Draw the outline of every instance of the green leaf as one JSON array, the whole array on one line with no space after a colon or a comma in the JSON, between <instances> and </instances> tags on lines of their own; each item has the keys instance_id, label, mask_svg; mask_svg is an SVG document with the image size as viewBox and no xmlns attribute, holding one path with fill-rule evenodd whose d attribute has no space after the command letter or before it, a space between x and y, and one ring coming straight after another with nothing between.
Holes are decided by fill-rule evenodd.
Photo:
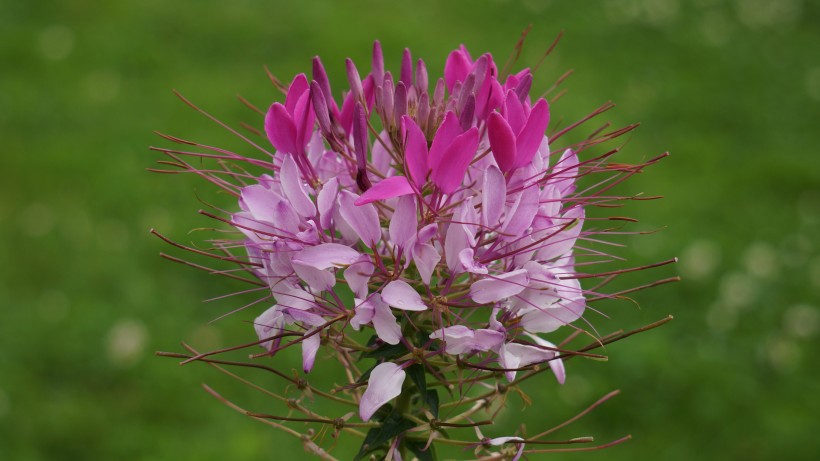
<instances>
[{"instance_id":1,"label":"green leaf","mask_svg":"<svg viewBox=\"0 0 820 461\"><path fill-rule=\"evenodd\" d=\"M405 354L407 350L404 345L400 344L394 345L384 344L376 349L366 352L362 353L362 358L374 358L378 359L383 358L390 358L399 356Z\"/></svg>"},{"instance_id":2,"label":"green leaf","mask_svg":"<svg viewBox=\"0 0 820 461\"><path fill-rule=\"evenodd\" d=\"M398 413L394 412L385 418L381 426L372 429L368 432L362 445L358 453L353 461L358 461L362 459L370 453L382 447L387 442L393 438L416 426L412 421L402 418Z\"/></svg>"},{"instance_id":3,"label":"green leaf","mask_svg":"<svg viewBox=\"0 0 820 461\"><path fill-rule=\"evenodd\" d=\"M434 417L438 418L439 414L439 397L437 391L434 389L429 389L424 394L424 400L431 412L433 413Z\"/></svg>"},{"instance_id":4,"label":"green leaf","mask_svg":"<svg viewBox=\"0 0 820 461\"><path fill-rule=\"evenodd\" d=\"M419 395L425 395L427 390L426 385L426 373L423 365L419 364L415 364L405 369L405 370L419 391Z\"/></svg>"},{"instance_id":5,"label":"green leaf","mask_svg":"<svg viewBox=\"0 0 820 461\"><path fill-rule=\"evenodd\" d=\"M407 448L417 457L419 461L435 461L436 457L434 447L431 443L430 447L425 450L425 442L414 440L405 440L404 443Z\"/></svg>"}]
</instances>

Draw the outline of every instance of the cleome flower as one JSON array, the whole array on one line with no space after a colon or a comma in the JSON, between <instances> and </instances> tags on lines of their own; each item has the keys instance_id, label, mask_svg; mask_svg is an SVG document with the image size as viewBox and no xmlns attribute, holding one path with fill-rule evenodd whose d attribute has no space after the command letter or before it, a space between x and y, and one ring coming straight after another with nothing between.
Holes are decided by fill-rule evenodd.
<instances>
[{"instance_id":1,"label":"cleome flower","mask_svg":"<svg viewBox=\"0 0 820 461\"><path fill-rule=\"evenodd\" d=\"M303 372L311 372L323 346L347 368L351 384L342 390L352 396L363 424L373 420L393 429L386 451L400 457L400 447L416 447L405 432L419 423L402 426L409 414L417 418L438 414L438 393L433 399L425 385L427 378L440 382L450 394L460 389L461 369L473 373L471 380L495 390L515 385L518 372L550 368L561 385L567 378L563 360L579 353L550 342L544 335L561 330L585 333L589 301L612 297L584 287L580 280L593 277L585 267L611 260L605 253L585 247L583 241L600 241L609 230L587 218L585 207L608 205L627 198L609 195L609 188L661 157L638 166L606 163L615 150L581 162L578 153L630 131L633 127L590 137L587 141L552 150L567 128L548 136L550 103L532 92L533 76L529 68L513 73L500 68L489 53L473 58L464 46L448 54L442 79L430 80L425 62L405 50L398 74L386 70L380 44L375 42L370 73L361 75L352 60L346 60L347 86L339 106L321 60L314 58L312 77L300 73L282 88L285 101L272 103L264 115L264 134L272 149L251 143L269 156L259 161L221 150L212 158L249 164L264 171L256 175L227 168L215 173L198 169L180 159L189 152L162 150L177 161L175 165L203 176L238 197L237 211L222 220L237 229L240 241L219 241L216 245L258 280L271 303L253 322L264 357L288 347L301 344ZM480 446L489 450L509 443L517 460L528 441L516 436L490 438ZM355 364L357 352L376 359L376 364L362 373ZM576 183L581 176L609 175L590 186ZM438 419L428 422L428 445L436 439ZM365 441L360 456L379 449ZM233 255L238 243L246 259ZM632 269L606 273L613 276Z\"/></svg>"}]
</instances>

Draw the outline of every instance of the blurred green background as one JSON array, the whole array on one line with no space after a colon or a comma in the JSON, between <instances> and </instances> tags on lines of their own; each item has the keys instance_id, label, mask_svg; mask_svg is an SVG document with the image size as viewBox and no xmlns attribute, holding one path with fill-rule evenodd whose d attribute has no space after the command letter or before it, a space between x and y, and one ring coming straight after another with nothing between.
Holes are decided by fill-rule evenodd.
<instances>
[{"instance_id":1,"label":"blurred green background","mask_svg":"<svg viewBox=\"0 0 820 461\"><path fill-rule=\"evenodd\" d=\"M820 2L795 0L693 0L363 2L205 1L189 2L68 0L45 2L0 2L0 134L3 174L0 197L0 460L247 460L304 458L299 442L224 407L198 387L204 381L251 409L283 414L282 407L200 364L179 368L174 360L154 357L154 350L179 350L182 339L203 349L253 340L249 321L263 306L209 326L207 321L254 298L246 296L209 303L201 301L239 289L238 285L162 260L157 253L171 249L147 233L151 227L184 242L204 238L188 230L213 224L195 213L203 200L231 207L229 200L192 176L168 177L145 172L160 156L146 147L167 144L151 133L156 130L249 153L248 149L174 98L173 87L226 122L261 122L234 98L237 92L263 108L277 97L262 68L266 65L283 80L310 68L310 57L321 55L338 92L344 82L343 59L352 56L367 73L372 39L381 39L390 68L396 70L403 46L426 60L433 76L440 74L447 53L462 42L476 54L489 50L503 61L528 22L534 26L520 62L532 65L562 28L566 37L538 73L534 88L543 91L569 68L576 71L563 86L569 92L552 106L553 120L573 121L611 98L619 106L601 118L619 126L640 121L620 161L642 161L668 150L672 156L631 181L624 191L666 196L666 200L632 204L622 213L642 220L628 230L666 229L651 235L625 238L621 254L637 265L679 255L678 266L635 275L628 282L638 284L679 273L685 281L637 294L640 310L627 302L603 306L612 319L590 318L601 332L631 328L674 314L676 320L663 328L609 347L610 362L570 361L568 382L562 389L544 376L527 388L535 403L520 420L521 399L513 398L498 420L512 428L523 420L531 433L558 423L614 388L623 394L559 434L567 438L593 434L600 443L631 433L633 441L610 450L551 458L612 460L767 459L815 459L819 456L820 370L816 365L820 330L820 160ZM298 357L280 357L274 362L286 370L298 365ZM341 441L337 454L344 459L353 449ZM250 375L273 386L268 376Z\"/></svg>"}]
</instances>

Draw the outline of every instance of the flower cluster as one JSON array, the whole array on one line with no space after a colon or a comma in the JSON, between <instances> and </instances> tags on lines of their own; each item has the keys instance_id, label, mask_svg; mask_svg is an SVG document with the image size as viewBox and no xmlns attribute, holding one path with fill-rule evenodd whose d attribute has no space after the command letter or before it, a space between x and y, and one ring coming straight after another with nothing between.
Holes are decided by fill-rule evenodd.
<instances>
[{"instance_id":1,"label":"flower cluster","mask_svg":"<svg viewBox=\"0 0 820 461\"><path fill-rule=\"evenodd\" d=\"M264 160L254 160L222 150L206 155L222 161L243 161L267 171L255 176L229 167L215 173L195 168L181 160L183 152L162 150L177 160L177 166L196 172L238 197L238 211L223 219L239 231L247 260L233 255L235 240L217 244L260 281L273 304L253 321L265 357L291 346L301 346L303 372L310 373L323 346L345 366L351 384L339 391L352 397L363 425L372 428L359 455L377 452L396 459L409 448L422 460L431 442L443 438L441 429L486 408L525 369L530 376L547 366L562 385L566 378L564 359L585 353L561 348L542 335L564 328L577 333L589 300L608 296L583 288L579 280L591 276L577 269L607 259L605 254L579 245L608 231L590 224L584 209L621 200L606 193L611 186L646 166L605 163L613 151L580 163L578 152L631 130L600 134L553 152L554 142L566 129L547 136L551 106L545 98L531 95L533 75L529 68L512 74L486 53L474 59L464 46L448 54L443 77L431 83L424 61L404 51L398 75L386 71L379 42L374 43L371 71L363 77L349 58L345 63L349 89L338 106L321 60L314 58L312 78L300 73L283 89L285 101L273 103L264 115L264 135L275 150ZM528 441L518 436L482 438L476 447L518 459ZM447 420L438 420L439 400L433 381L453 396L454 406L477 401L481 404ZM463 370L471 372L469 380L493 391L481 399L468 399L461 390ZM612 175L582 191L576 186L579 176L604 172ZM356 355L377 361L367 370L358 369ZM339 428L345 426L346 419L331 418ZM419 435L428 438L426 445L415 443Z\"/></svg>"}]
</instances>

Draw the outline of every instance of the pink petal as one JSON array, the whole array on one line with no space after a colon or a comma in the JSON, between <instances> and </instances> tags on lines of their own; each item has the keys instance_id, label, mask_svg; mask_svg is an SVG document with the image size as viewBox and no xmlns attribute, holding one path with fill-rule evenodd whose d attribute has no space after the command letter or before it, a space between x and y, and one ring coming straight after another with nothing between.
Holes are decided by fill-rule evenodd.
<instances>
[{"instance_id":1,"label":"pink petal","mask_svg":"<svg viewBox=\"0 0 820 461\"><path fill-rule=\"evenodd\" d=\"M357 207L368 204L374 201L383 200L405 195L413 194L414 190L405 176L391 176L375 184L360 196L354 203Z\"/></svg>"},{"instance_id":2,"label":"pink petal","mask_svg":"<svg viewBox=\"0 0 820 461\"><path fill-rule=\"evenodd\" d=\"M364 254L359 257L357 261L349 266L344 272L344 276L345 280L355 295L360 298L366 298L369 290L368 285L369 280L373 272L375 267L369 255Z\"/></svg>"},{"instance_id":3,"label":"pink petal","mask_svg":"<svg viewBox=\"0 0 820 461\"><path fill-rule=\"evenodd\" d=\"M470 241L472 236L468 234L467 225L453 223L449 225L445 238L444 251L448 269L453 273L460 273L464 270L460 260L460 255L462 251L470 246Z\"/></svg>"},{"instance_id":4,"label":"pink petal","mask_svg":"<svg viewBox=\"0 0 820 461\"><path fill-rule=\"evenodd\" d=\"M254 328L260 340L278 335L284 326L284 317L281 307L274 305L259 316L254 321ZM277 340L272 340L259 344L269 351L276 347Z\"/></svg>"},{"instance_id":5,"label":"pink petal","mask_svg":"<svg viewBox=\"0 0 820 461\"><path fill-rule=\"evenodd\" d=\"M401 196L398 200L395 210L389 225L389 233L391 241L398 246L404 248L408 241L415 236L417 230L418 222L416 201L414 196Z\"/></svg>"},{"instance_id":6,"label":"pink petal","mask_svg":"<svg viewBox=\"0 0 820 461\"><path fill-rule=\"evenodd\" d=\"M351 265L357 262L361 254L355 250L347 246L335 243L325 243L305 248L292 258L295 263L297 261L306 265L322 270L330 268L337 268Z\"/></svg>"},{"instance_id":7,"label":"pink petal","mask_svg":"<svg viewBox=\"0 0 820 461\"><path fill-rule=\"evenodd\" d=\"M335 285L336 281L335 275L331 271L320 269L308 264L293 259L292 264L293 268L299 278L305 282L312 289L320 292L330 290Z\"/></svg>"},{"instance_id":8,"label":"pink petal","mask_svg":"<svg viewBox=\"0 0 820 461\"><path fill-rule=\"evenodd\" d=\"M304 73L297 74L290 84L287 92L285 106L289 114L294 114L296 106L298 101L309 88L309 83Z\"/></svg>"},{"instance_id":9,"label":"pink petal","mask_svg":"<svg viewBox=\"0 0 820 461\"><path fill-rule=\"evenodd\" d=\"M488 119L488 136L493 155L501 171L506 172L512 170L515 162L516 154L516 140L515 135L508 123L498 112L492 112Z\"/></svg>"},{"instance_id":10,"label":"pink petal","mask_svg":"<svg viewBox=\"0 0 820 461\"><path fill-rule=\"evenodd\" d=\"M389 344L394 345L399 344L402 335L400 326L399 326L395 317L392 313L389 306L384 302L378 294L374 294L370 301L374 307L374 315L372 319L373 326L376 331L377 336L383 341Z\"/></svg>"},{"instance_id":11,"label":"pink petal","mask_svg":"<svg viewBox=\"0 0 820 461\"><path fill-rule=\"evenodd\" d=\"M323 185L317 196L317 206L320 217L320 223L323 228L328 229L331 227L334 208L336 208L336 200L338 193L339 185L337 177L333 177Z\"/></svg>"},{"instance_id":12,"label":"pink petal","mask_svg":"<svg viewBox=\"0 0 820 461\"><path fill-rule=\"evenodd\" d=\"M360 330L361 325L367 324L371 322L375 314L375 306L368 300L363 301L359 299L355 299L356 303L354 310L354 316L351 318L350 323L351 327L356 331Z\"/></svg>"},{"instance_id":13,"label":"pink petal","mask_svg":"<svg viewBox=\"0 0 820 461\"><path fill-rule=\"evenodd\" d=\"M458 81L464 82L472 67L472 63L467 54L459 49L451 52L446 61L444 73L446 83L448 91L452 92L454 86L457 80Z\"/></svg>"},{"instance_id":14,"label":"pink petal","mask_svg":"<svg viewBox=\"0 0 820 461\"><path fill-rule=\"evenodd\" d=\"M429 309L422 300L421 296L406 282L399 280L395 280L388 283L382 290L382 300L392 307L404 310L413 311L423 311Z\"/></svg>"},{"instance_id":15,"label":"pink petal","mask_svg":"<svg viewBox=\"0 0 820 461\"><path fill-rule=\"evenodd\" d=\"M283 192L290 202L296 212L304 218L314 217L316 213L316 208L305 190L298 168L292 155L287 155L280 170L279 179L281 183Z\"/></svg>"},{"instance_id":16,"label":"pink petal","mask_svg":"<svg viewBox=\"0 0 820 461\"><path fill-rule=\"evenodd\" d=\"M240 204L244 210L250 213L254 219L269 222L273 222L275 210L275 205L281 198L278 194L260 184L243 187L240 192Z\"/></svg>"},{"instance_id":17,"label":"pink petal","mask_svg":"<svg viewBox=\"0 0 820 461\"><path fill-rule=\"evenodd\" d=\"M458 118L453 111L448 111L445 115L443 120L436 132L429 150L428 163L429 168L436 169L444 156L445 151L462 132Z\"/></svg>"},{"instance_id":18,"label":"pink petal","mask_svg":"<svg viewBox=\"0 0 820 461\"><path fill-rule=\"evenodd\" d=\"M512 90L507 92L504 106L505 112L505 117L513 133L520 133L526 123L527 119L526 113L523 105L515 93Z\"/></svg>"},{"instance_id":19,"label":"pink petal","mask_svg":"<svg viewBox=\"0 0 820 461\"><path fill-rule=\"evenodd\" d=\"M474 248L464 248L459 254L459 260L463 267L467 272L478 274L487 274L488 270L486 266L475 260L474 255Z\"/></svg>"},{"instance_id":20,"label":"pink petal","mask_svg":"<svg viewBox=\"0 0 820 461\"><path fill-rule=\"evenodd\" d=\"M489 165L485 171L482 194L482 209L481 213L482 225L489 228L493 228L497 225L506 201L506 182L503 175L499 169L493 165Z\"/></svg>"},{"instance_id":21,"label":"pink petal","mask_svg":"<svg viewBox=\"0 0 820 461\"><path fill-rule=\"evenodd\" d=\"M302 342L303 369L305 373L309 373L312 370L317 352L321 344L321 333L316 332L316 329L310 329L305 334L306 338Z\"/></svg>"},{"instance_id":22,"label":"pink petal","mask_svg":"<svg viewBox=\"0 0 820 461\"><path fill-rule=\"evenodd\" d=\"M308 143L313 132L314 124L316 116L311 106L311 99L309 91L305 91L297 102L292 115L293 120L297 130L296 145L299 154L304 154L304 148Z\"/></svg>"},{"instance_id":23,"label":"pink petal","mask_svg":"<svg viewBox=\"0 0 820 461\"><path fill-rule=\"evenodd\" d=\"M541 144L550 118L549 108L546 99L539 99L531 111L526 124L518 134L516 140L516 147L517 153L513 167L518 168L531 164L534 155Z\"/></svg>"},{"instance_id":24,"label":"pink petal","mask_svg":"<svg viewBox=\"0 0 820 461\"><path fill-rule=\"evenodd\" d=\"M531 224L537 213L539 204L540 192L538 188L534 186L524 187L509 211L501 231L505 234L505 239L514 240L521 236Z\"/></svg>"},{"instance_id":25,"label":"pink petal","mask_svg":"<svg viewBox=\"0 0 820 461\"><path fill-rule=\"evenodd\" d=\"M347 190L343 190L340 194L339 199L340 206L339 210L343 218L357 234L364 244L372 249L381 237L381 228L377 211L372 204L357 205L353 203L361 197Z\"/></svg>"},{"instance_id":26,"label":"pink petal","mask_svg":"<svg viewBox=\"0 0 820 461\"><path fill-rule=\"evenodd\" d=\"M265 119L265 131L270 142L278 152L296 154L297 152L296 145L297 133L296 126L291 116L283 105L279 103L274 103L270 108Z\"/></svg>"},{"instance_id":27,"label":"pink petal","mask_svg":"<svg viewBox=\"0 0 820 461\"><path fill-rule=\"evenodd\" d=\"M390 362L385 362L376 366L372 371L365 391L360 402L360 416L363 421L368 421L379 408L400 394L403 383L406 377L406 373L400 366Z\"/></svg>"},{"instance_id":28,"label":"pink petal","mask_svg":"<svg viewBox=\"0 0 820 461\"><path fill-rule=\"evenodd\" d=\"M404 125L405 133L405 161L406 171L418 188L422 188L426 180L427 174L429 170L428 163L428 151L427 142L425 136L413 119L407 116L403 116L402 121Z\"/></svg>"},{"instance_id":29,"label":"pink petal","mask_svg":"<svg viewBox=\"0 0 820 461\"><path fill-rule=\"evenodd\" d=\"M547 308L541 308L528 312L521 317L520 325L527 331L534 333L549 333L580 318L585 310L585 303L583 297L559 301Z\"/></svg>"},{"instance_id":30,"label":"pink petal","mask_svg":"<svg viewBox=\"0 0 820 461\"><path fill-rule=\"evenodd\" d=\"M563 198L575 191L575 182L578 175L578 158L576 153L570 149L566 149L559 160L553 168L553 171L557 172L551 182L561 193Z\"/></svg>"},{"instance_id":31,"label":"pink petal","mask_svg":"<svg viewBox=\"0 0 820 461\"><path fill-rule=\"evenodd\" d=\"M550 368L551 368L559 383L563 385L566 379L566 374L563 360L559 358L560 354L557 350L554 351L555 357L549 361ZM537 335L526 333L526 336L532 339L539 346L556 349L558 348L552 343L541 338Z\"/></svg>"},{"instance_id":32,"label":"pink petal","mask_svg":"<svg viewBox=\"0 0 820 461\"><path fill-rule=\"evenodd\" d=\"M432 274L441 257L435 247L429 244L416 244L413 254L413 260L415 264L423 283L429 286Z\"/></svg>"},{"instance_id":33,"label":"pink petal","mask_svg":"<svg viewBox=\"0 0 820 461\"><path fill-rule=\"evenodd\" d=\"M502 368L512 369L519 368L549 360L555 357L555 352L532 346L514 343L506 343L501 348L499 352L499 363ZM505 374L508 381L513 381L517 372L508 370Z\"/></svg>"},{"instance_id":34,"label":"pink petal","mask_svg":"<svg viewBox=\"0 0 820 461\"><path fill-rule=\"evenodd\" d=\"M443 153L441 162L433 169L432 178L433 182L446 194L452 194L462 184L467 168L472 160L475 156L479 141L478 136L478 129L474 127L455 138Z\"/></svg>"},{"instance_id":35,"label":"pink petal","mask_svg":"<svg viewBox=\"0 0 820 461\"><path fill-rule=\"evenodd\" d=\"M470 297L477 303L484 304L499 301L510 297L516 295L525 289L529 283L529 278L526 269L518 269L498 276L488 277L473 283L470 288Z\"/></svg>"},{"instance_id":36,"label":"pink petal","mask_svg":"<svg viewBox=\"0 0 820 461\"><path fill-rule=\"evenodd\" d=\"M555 224L551 228L541 231L546 233L551 236L540 246L537 255L538 260L547 261L568 254L572 249L576 243L582 229L585 218L585 212L582 207L578 206L569 210L560 218L555 220ZM570 227L559 232L556 232L563 227L574 220L578 220Z\"/></svg>"}]
</instances>

